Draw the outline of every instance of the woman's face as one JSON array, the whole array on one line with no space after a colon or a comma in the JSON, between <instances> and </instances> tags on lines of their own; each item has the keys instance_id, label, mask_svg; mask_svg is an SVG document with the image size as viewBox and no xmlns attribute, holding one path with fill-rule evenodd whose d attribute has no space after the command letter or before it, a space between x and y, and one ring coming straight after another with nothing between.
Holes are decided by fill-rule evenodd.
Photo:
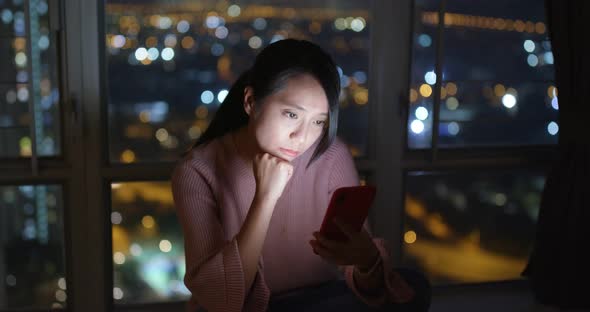
<instances>
[{"instance_id":1,"label":"woman's face","mask_svg":"<svg viewBox=\"0 0 590 312\"><path fill-rule=\"evenodd\" d=\"M252 95L252 90L247 88L245 94L245 109L250 117L249 126L249 132L255 136L258 146L262 151L286 160L291 161L306 151L323 133L328 121L328 102L327 97L320 83L312 76L308 74L301 74L288 79L285 85L278 91L265 98L263 103L256 108Z\"/></svg>"}]
</instances>

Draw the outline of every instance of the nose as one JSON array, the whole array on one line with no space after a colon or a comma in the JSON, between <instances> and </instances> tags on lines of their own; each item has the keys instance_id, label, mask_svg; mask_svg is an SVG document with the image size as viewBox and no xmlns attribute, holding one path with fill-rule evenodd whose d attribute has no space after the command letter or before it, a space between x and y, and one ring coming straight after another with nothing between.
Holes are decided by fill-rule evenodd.
<instances>
[{"instance_id":1,"label":"nose","mask_svg":"<svg viewBox=\"0 0 590 312\"><path fill-rule=\"evenodd\" d=\"M297 143L297 144L304 145L305 142L308 134L308 127L303 124L300 124L292 130L289 136L291 140Z\"/></svg>"}]
</instances>

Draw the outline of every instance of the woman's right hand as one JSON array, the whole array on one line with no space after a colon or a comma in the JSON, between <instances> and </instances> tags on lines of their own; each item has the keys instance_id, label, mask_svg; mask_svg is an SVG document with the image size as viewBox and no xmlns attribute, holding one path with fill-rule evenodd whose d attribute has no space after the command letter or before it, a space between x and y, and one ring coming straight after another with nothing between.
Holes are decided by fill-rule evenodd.
<instances>
[{"instance_id":1,"label":"woman's right hand","mask_svg":"<svg viewBox=\"0 0 590 312\"><path fill-rule=\"evenodd\" d=\"M284 160L266 153L256 155L254 159L253 167L256 183L256 196L261 200L267 200L275 202L280 198L286 185L290 179L293 173L293 166L288 162Z\"/></svg>"}]
</instances>

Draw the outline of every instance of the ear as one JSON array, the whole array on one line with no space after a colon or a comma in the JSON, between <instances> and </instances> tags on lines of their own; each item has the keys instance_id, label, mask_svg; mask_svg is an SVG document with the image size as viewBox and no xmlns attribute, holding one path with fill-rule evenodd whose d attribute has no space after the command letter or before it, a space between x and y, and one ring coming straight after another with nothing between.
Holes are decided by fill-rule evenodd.
<instances>
[{"instance_id":1,"label":"ear","mask_svg":"<svg viewBox=\"0 0 590 312\"><path fill-rule=\"evenodd\" d=\"M249 86L244 89L244 94L243 103L245 112L251 117L254 112L255 104L253 91L252 87Z\"/></svg>"}]
</instances>

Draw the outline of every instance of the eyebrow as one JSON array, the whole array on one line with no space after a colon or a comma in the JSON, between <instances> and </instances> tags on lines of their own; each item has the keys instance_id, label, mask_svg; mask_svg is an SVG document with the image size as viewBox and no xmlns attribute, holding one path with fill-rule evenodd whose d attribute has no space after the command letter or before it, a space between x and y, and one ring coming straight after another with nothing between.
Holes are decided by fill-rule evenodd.
<instances>
[{"instance_id":1,"label":"eyebrow","mask_svg":"<svg viewBox=\"0 0 590 312\"><path fill-rule=\"evenodd\" d=\"M303 111L308 111L305 108L297 104L288 102L284 102L284 105L293 107ZM328 116L328 113L321 113L318 115Z\"/></svg>"}]
</instances>

